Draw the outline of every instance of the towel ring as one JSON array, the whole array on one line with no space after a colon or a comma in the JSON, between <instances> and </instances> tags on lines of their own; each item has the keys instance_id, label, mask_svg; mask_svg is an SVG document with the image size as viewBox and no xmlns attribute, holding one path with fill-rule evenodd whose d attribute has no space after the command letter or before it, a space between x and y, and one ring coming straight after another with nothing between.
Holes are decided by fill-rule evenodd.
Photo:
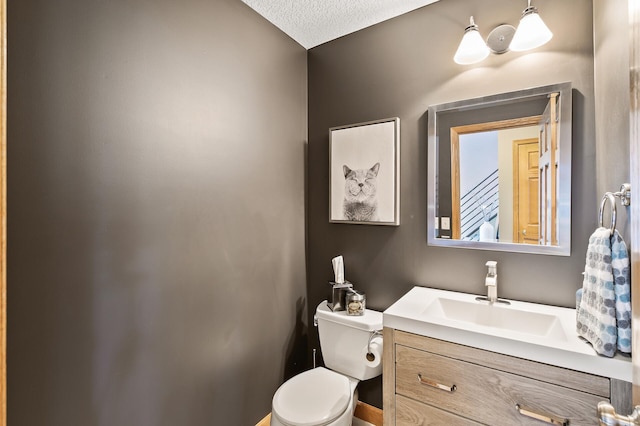
<instances>
[{"instance_id":1,"label":"towel ring","mask_svg":"<svg viewBox=\"0 0 640 426\"><path fill-rule=\"evenodd\" d=\"M629 206L631 202L631 187L629 183L625 183L620 186L620 191L616 192L606 192L601 201L598 219L600 227L604 227L603 220L603 216L604 208L608 200L611 207L611 224L610 229L613 234L616 228L616 218L617 214L616 205L616 197L620 198L621 204L624 206Z\"/></svg>"},{"instance_id":2,"label":"towel ring","mask_svg":"<svg viewBox=\"0 0 640 426\"><path fill-rule=\"evenodd\" d=\"M615 195L610 192L606 192L602 199L599 212L598 219L600 227L604 227L603 220L603 210L608 200L611 207L611 224L610 229L612 233L615 231L616 225L616 216L617 216Z\"/></svg>"}]
</instances>

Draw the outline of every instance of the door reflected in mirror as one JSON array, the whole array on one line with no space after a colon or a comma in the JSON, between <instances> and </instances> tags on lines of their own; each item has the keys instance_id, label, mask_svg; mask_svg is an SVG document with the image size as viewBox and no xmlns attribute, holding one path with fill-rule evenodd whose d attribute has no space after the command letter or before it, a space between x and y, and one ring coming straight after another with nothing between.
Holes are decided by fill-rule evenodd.
<instances>
[{"instance_id":1,"label":"door reflected in mirror","mask_svg":"<svg viewBox=\"0 0 640 426\"><path fill-rule=\"evenodd\" d=\"M571 119L571 92L570 83L555 85L429 107L428 244L458 247L564 255L570 255Z\"/></svg>"}]
</instances>

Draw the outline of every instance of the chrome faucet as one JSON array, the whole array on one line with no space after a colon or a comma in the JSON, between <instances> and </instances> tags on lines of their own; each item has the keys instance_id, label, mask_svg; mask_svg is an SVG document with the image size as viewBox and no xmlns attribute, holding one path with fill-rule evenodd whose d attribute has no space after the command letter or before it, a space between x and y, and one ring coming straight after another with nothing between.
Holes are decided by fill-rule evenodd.
<instances>
[{"instance_id":1,"label":"chrome faucet","mask_svg":"<svg viewBox=\"0 0 640 426\"><path fill-rule=\"evenodd\" d=\"M498 299L497 292L497 261L487 261L486 265L488 268L488 272L485 279L485 285L487 289L487 296L480 296L476 297L476 300L483 301L487 301L491 304L496 303L510 304L510 301L502 300Z\"/></svg>"},{"instance_id":2,"label":"chrome faucet","mask_svg":"<svg viewBox=\"0 0 640 426\"><path fill-rule=\"evenodd\" d=\"M485 285L487 288L487 299L490 303L494 303L498 300L497 293L497 261L489 261L485 264L488 268L488 272L485 281Z\"/></svg>"}]
</instances>

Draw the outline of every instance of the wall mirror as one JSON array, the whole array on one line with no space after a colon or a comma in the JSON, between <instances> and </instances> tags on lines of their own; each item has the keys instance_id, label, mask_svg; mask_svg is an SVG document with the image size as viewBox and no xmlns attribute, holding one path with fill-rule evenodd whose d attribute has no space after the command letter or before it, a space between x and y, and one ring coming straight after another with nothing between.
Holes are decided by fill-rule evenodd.
<instances>
[{"instance_id":1,"label":"wall mirror","mask_svg":"<svg viewBox=\"0 0 640 426\"><path fill-rule=\"evenodd\" d=\"M570 82L430 106L428 112L428 245L555 255L570 256L571 224L571 159L572 97Z\"/></svg>"}]
</instances>

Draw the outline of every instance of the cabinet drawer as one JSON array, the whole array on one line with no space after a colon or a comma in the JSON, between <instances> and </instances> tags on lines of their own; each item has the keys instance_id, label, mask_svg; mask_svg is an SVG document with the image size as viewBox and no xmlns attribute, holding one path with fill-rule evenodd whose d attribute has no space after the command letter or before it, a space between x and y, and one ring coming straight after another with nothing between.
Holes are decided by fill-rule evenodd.
<instances>
[{"instance_id":1,"label":"cabinet drawer","mask_svg":"<svg viewBox=\"0 0 640 426\"><path fill-rule=\"evenodd\" d=\"M415 401L400 395L396 395L396 404L397 410L395 426L440 426L444 425L453 426L479 426L481 424L439 409L435 407Z\"/></svg>"},{"instance_id":2,"label":"cabinet drawer","mask_svg":"<svg viewBox=\"0 0 640 426\"><path fill-rule=\"evenodd\" d=\"M558 419L568 419L571 425L597 425L596 406L602 397L539 381L514 374L492 369L475 364L446 357L396 344L396 393L405 396L482 423L493 425L542 425L540 421L521 414L516 407L516 403L531 412L551 416ZM450 391L432 386L424 382L439 384L444 388L455 388Z\"/></svg>"},{"instance_id":3,"label":"cabinet drawer","mask_svg":"<svg viewBox=\"0 0 640 426\"><path fill-rule=\"evenodd\" d=\"M396 343L428 352L445 355L449 357L518 375L591 394L598 395L604 398L610 398L610 382L609 378L576 371L502 354L417 335L396 330L394 335Z\"/></svg>"}]
</instances>

